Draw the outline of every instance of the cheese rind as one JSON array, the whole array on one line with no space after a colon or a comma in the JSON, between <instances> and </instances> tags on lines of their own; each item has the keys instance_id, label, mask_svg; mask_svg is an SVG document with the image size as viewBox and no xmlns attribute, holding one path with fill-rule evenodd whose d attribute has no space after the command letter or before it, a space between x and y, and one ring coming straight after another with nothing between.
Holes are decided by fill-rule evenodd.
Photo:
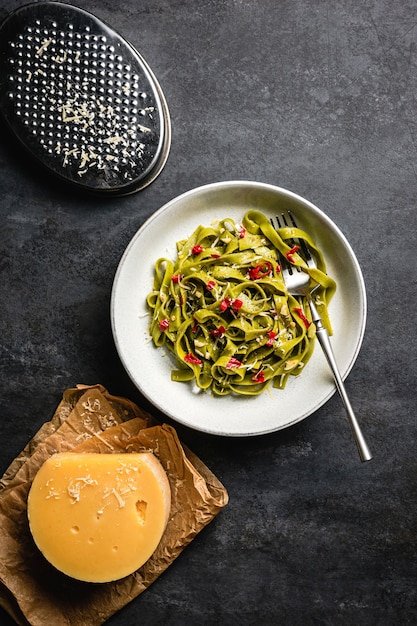
<instances>
[{"instance_id":1,"label":"cheese rind","mask_svg":"<svg viewBox=\"0 0 417 626\"><path fill-rule=\"evenodd\" d=\"M160 462L151 452L118 454L76 453L56 453L44 463L34 478L28 497L28 516L31 533L38 548L52 565L72 578L88 582L107 582L125 577L135 571L147 561L156 549L164 532L168 520L170 508L170 488L167 476Z\"/></svg>"}]
</instances>

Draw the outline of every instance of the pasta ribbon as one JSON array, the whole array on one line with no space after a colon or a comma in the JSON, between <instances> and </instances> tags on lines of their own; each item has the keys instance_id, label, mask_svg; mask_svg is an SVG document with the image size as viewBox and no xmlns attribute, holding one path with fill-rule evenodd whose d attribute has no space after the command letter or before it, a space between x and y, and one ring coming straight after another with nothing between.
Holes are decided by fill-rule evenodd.
<instances>
[{"instance_id":1,"label":"pasta ribbon","mask_svg":"<svg viewBox=\"0 0 417 626\"><path fill-rule=\"evenodd\" d=\"M175 357L179 367L170 374L173 381L194 383L203 390L210 390L217 395L237 394L257 395L270 385L283 389L289 377L300 374L313 353L315 341L315 328L304 297L294 297L287 292L282 276L279 258L290 254L293 264L308 272L318 286L314 293L314 299L324 324L331 333L328 305L336 287L335 281L327 275L323 255L307 233L298 228L287 227L276 230L265 215L254 209L244 215L241 225L228 217L209 227L198 226L188 239L177 242L177 257L174 261L164 258L158 259L155 264L153 287L147 298L147 304L151 314L149 332L155 346L165 346ZM293 247L293 238L305 241L313 252L318 266L311 270Z\"/></svg>"}]
</instances>

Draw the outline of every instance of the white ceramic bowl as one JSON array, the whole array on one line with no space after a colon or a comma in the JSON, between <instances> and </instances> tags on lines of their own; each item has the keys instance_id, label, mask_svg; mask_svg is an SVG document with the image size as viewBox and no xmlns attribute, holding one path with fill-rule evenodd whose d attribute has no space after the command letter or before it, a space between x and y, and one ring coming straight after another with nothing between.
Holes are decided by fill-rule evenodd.
<instances>
[{"instance_id":1,"label":"white ceramic bowl","mask_svg":"<svg viewBox=\"0 0 417 626\"><path fill-rule=\"evenodd\" d=\"M248 209L258 209L271 218L279 211L291 209L300 227L309 232L324 253L328 274L336 280L337 290L329 308L334 332L332 344L342 376L346 377L355 362L362 343L366 321L366 293L362 273L352 248L337 226L316 206L290 191L271 185L247 181L231 181L211 184L191 190L170 201L151 216L134 236L123 255L116 273L111 297L111 323L117 351L128 374L139 390L162 412L183 425L208 433L229 436L248 436L269 433L289 426L311 415L334 394L335 386L329 369L318 343L311 359L299 377L290 377L285 390L271 389L256 397L232 396L216 397L209 393L197 392L190 383L171 382L172 360L164 348L155 348L149 337L146 298L152 287L155 261L160 257L176 258L176 242L189 236L199 224L208 225L214 220L230 217L239 222Z\"/></svg>"}]
</instances>

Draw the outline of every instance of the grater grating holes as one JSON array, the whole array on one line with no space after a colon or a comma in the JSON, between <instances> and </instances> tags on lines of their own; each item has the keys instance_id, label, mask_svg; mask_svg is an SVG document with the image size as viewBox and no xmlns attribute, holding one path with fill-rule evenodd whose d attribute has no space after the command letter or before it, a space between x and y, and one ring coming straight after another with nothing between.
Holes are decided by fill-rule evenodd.
<instances>
[{"instance_id":1,"label":"grater grating holes","mask_svg":"<svg viewBox=\"0 0 417 626\"><path fill-rule=\"evenodd\" d=\"M88 12L57 1L51 2L41 0L20 8L10 14L0 26L0 112L17 138L39 161L57 175L85 189L120 194L132 193L146 187L158 176L168 157L171 138L169 113L165 99L155 76L137 51L115 31Z\"/></svg>"},{"instance_id":2,"label":"grater grating holes","mask_svg":"<svg viewBox=\"0 0 417 626\"><path fill-rule=\"evenodd\" d=\"M42 27L40 20L36 20L34 27L28 26L10 45L12 54L10 60L11 73L9 97L14 100L16 113L48 154L61 160L62 167L74 168L81 177L93 168L99 170L111 166L112 171L124 167L124 180L131 180L137 176L137 170L143 167L142 159L146 145L146 134L152 132L152 123L155 106L146 107L147 93L140 90L140 77L133 72L130 64L123 64L123 56L116 54L115 46L107 44L106 36L92 35L88 26L81 32L74 32L73 24L67 24L67 28L59 30L56 21L48 27Z\"/></svg>"}]
</instances>

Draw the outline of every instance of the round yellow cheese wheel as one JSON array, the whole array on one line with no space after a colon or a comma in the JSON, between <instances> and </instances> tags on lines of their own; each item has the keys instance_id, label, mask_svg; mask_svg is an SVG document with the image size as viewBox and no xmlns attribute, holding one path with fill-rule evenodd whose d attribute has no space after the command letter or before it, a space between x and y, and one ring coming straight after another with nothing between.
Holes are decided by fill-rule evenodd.
<instances>
[{"instance_id":1,"label":"round yellow cheese wheel","mask_svg":"<svg viewBox=\"0 0 417 626\"><path fill-rule=\"evenodd\" d=\"M159 544L168 520L171 498L168 478L159 460L151 452L123 454L72 453L54 454L41 466L33 481L28 498L28 516L31 533L38 548L53 566L70 577L87 582L107 582L125 577L141 567L151 556Z\"/></svg>"}]
</instances>

